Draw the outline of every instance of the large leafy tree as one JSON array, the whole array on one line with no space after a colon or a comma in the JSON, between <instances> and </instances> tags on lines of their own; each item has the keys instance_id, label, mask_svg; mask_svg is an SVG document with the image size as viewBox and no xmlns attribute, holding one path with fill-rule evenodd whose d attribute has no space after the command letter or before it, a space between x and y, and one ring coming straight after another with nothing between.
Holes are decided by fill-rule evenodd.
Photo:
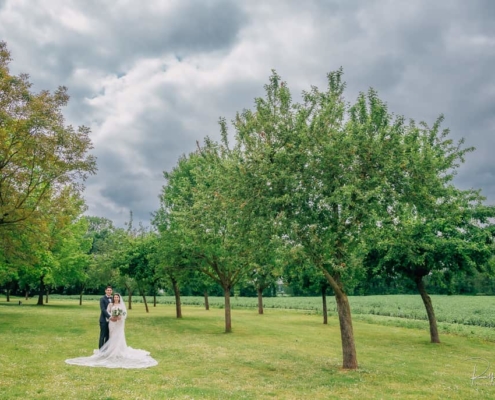
<instances>
[{"instance_id":1,"label":"large leafy tree","mask_svg":"<svg viewBox=\"0 0 495 400\"><path fill-rule=\"evenodd\" d=\"M428 293L425 281L427 277L434 276L436 280L442 280L448 284L454 277L471 275L476 271L483 272L494 252L493 227L489 220L495 216L495 207L485 206L481 203L483 199L476 191L461 191L443 184L428 192L432 195L432 202L428 208L417 207L407 203L395 208L401 212L391 212L394 216L392 223L378 235L381 239L369 253L366 259L368 266L376 273L385 274L390 278L405 278L414 283L424 303L429 323L430 339L432 343L440 343L433 303ZM439 193L438 189L443 187L443 196L433 196Z\"/></svg>"},{"instance_id":2,"label":"large leafy tree","mask_svg":"<svg viewBox=\"0 0 495 400\"><path fill-rule=\"evenodd\" d=\"M87 252L89 263L76 275L72 281L73 287L79 292L79 304L82 305L84 291L90 288L96 289L106 285L113 281L114 274L111 263L112 255L119 237L117 228L115 228L112 221L106 218L91 216L84 216L86 231L84 235L83 240L90 243L90 247Z\"/></svg>"},{"instance_id":3,"label":"large leafy tree","mask_svg":"<svg viewBox=\"0 0 495 400\"><path fill-rule=\"evenodd\" d=\"M282 262L279 256L281 241L276 237L275 232L271 224L267 224L262 218L255 219L251 217L249 227L244 234L242 239L247 248L246 252L246 256L250 266L247 275L247 283L253 286L256 291L258 300L258 314L264 314L263 297L263 292L267 289L274 286L280 278L282 274Z\"/></svg>"},{"instance_id":4,"label":"large leafy tree","mask_svg":"<svg viewBox=\"0 0 495 400\"><path fill-rule=\"evenodd\" d=\"M170 284L175 297L176 313L176 318L182 318L181 295L180 289L182 284L190 279L194 279L197 272L195 268L197 260L189 256L180 242L180 236L176 235L173 229L167 228L163 225L159 225L161 229L159 237L155 240L155 250L153 256L152 263L154 266L155 279L160 282Z\"/></svg>"},{"instance_id":5,"label":"large leafy tree","mask_svg":"<svg viewBox=\"0 0 495 400\"><path fill-rule=\"evenodd\" d=\"M88 225L88 219L83 217L76 220L65 229L60 239L60 243L57 251L55 255L58 267L53 270L53 279L55 286L66 286L64 287L77 286L82 287L82 283L88 282L88 272L91 268L92 258L90 254L90 250L93 244L93 238L87 235ZM79 302L82 306L82 291L81 289Z\"/></svg>"},{"instance_id":6,"label":"large leafy tree","mask_svg":"<svg viewBox=\"0 0 495 400\"><path fill-rule=\"evenodd\" d=\"M309 262L323 273L335 295L340 326L344 368L353 369L358 367L351 314L347 293L349 288L362 273L362 259L368 246L372 244L381 221L389 218L389 209L406 197L416 194L420 199L429 195L412 185L410 177L418 174L417 161L421 162L422 147L418 145L418 130L413 123L406 124L403 117L392 117L374 90L360 94L355 104L349 107L343 96L345 87L341 70L329 73L327 91L321 91L315 87L304 93L302 104L294 104L287 86L275 72L271 77L264 98L256 99L254 110L246 110L236 116L234 123L236 129L237 149L242 154L240 168L244 173L244 183L252 189L247 207L254 213L263 215L280 229L280 234L302 248ZM434 130L426 130L435 138Z\"/></svg>"},{"instance_id":7,"label":"large leafy tree","mask_svg":"<svg viewBox=\"0 0 495 400\"><path fill-rule=\"evenodd\" d=\"M61 193L55 200L57 203L57 212L52 213L45 218L46 224L46 229L42 238L43 247L37 253L38 261L30 266L33 268L33 275L38 276L39 290L38 305L43 305L43 293L47 289L46 284L55 284L57 276L70 275L74 265L68 260L70 250L66 247L72 247L74 257L79 257L79 262L75 263L79 266L87 260L84 254L89 248L89 244L78 237L81 233L77 223L78 219L85 208L84 201L80 196L78 190L72 190L73 186L66 186ZM65 283L63 280L59 283Z\"/></svg>"},{"instance_id":8,"label":"large leafy tree","mask_svg":"<svg viewBox=\"0 0 495 400\"><path fill-rule=\"evenodd\" d=\"M11 60L5 43L0 41L0 216L0 226L19 223L32 218L41 218L39 207L41 203L50 201L52 194L67 184L74 184L76 179L84 180L88 173L95 173L95 158L87 152L92 148L88 127L81 126L77 129L66 125L61 110L67 103L69 98L66 87L60 87L52 94L47 91L33 93L26 73L15 77L9 73L8 65Z\"/></svg>"},{"instance_id":9,"label":"large leafy tree","mask_svg":"<svg viewBox=\"0 0 495 400\"><path fill-rule=\"evenodd\" d=\"M189 263L221 286L224 292L225 306L225 332L232 332L230 297L234 286L244 278L250 267L245 243L243 239L248 219L241 204L245 201L239 194L241 179L235 155L206 138L205 145L187 157L182 157L176 167L170 172L164 174L167 181L161 196L161 207L156 216L157 225L161 231L167 229L178 238L182 249L180 253L189 258Z\"/></svg>"},{"instance_id":10,"label":"large leafy tree","mask_svg":"<svg viewBox=\"0 0 495 400\"><path fill-rule=\"evenodd\" d=\"M9 266L18 265L19 248L27 247L32 249L30 256L35 257L43 252L44 237L51 234L54 216L64 212L62 206L69 191L71 196L77 196L83 189L82 183L88 175L96 172L95 158L88 153L92 147L88 128L83 126L76 129L66 124L61 110L68 102L67 88L59 87L53 94L45 90L38 93L32 92L28 74L12 75L9 70L10 54L5 43L0 41L0 249ZM31 260L32 265L37 260Z\"/></svg>"},{"instance_id":11,"label":"large leafy tree","mask_svg":"<svg viewBox=\"0 0 495 400\"><path fill-rule=\"evenodd\" d=\"M127 247L123 259L119 267L120 273L133 279L142 297L146 312L149 312L149 310L146 298L146 290L153 278L153 263L150 261L154 252L153 236L149 235L132 238Z\"/></svg>"}]
</instances>

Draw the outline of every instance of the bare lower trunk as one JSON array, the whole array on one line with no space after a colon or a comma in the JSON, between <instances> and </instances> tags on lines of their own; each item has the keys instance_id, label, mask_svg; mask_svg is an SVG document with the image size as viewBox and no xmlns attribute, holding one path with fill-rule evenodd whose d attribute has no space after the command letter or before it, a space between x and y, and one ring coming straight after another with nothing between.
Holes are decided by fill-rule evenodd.
<instances>
[{"instance_id":1,"label":"bare lower trunk","mask_svg":"<svg viewBox=\"0 0 495 400\"><path fill-rule=\"evenodd\" d=\"M26 289L25 292L25 300L27 301L29 298L29 289Z\"/></svg>"},{"instance_id":2,"label":"bare lower trunk","mask_svg":"<svg viewBox=\"0 0 495 400\"><path fill-rule=\"evenodd\" d=\"M149 310L146 297L145 294L145 293L140 287L139 289L140 293L143 299L143 302L145 306L146 313L149 313Z\"/></svg>"},{"instance_id":3,"label":"bare lower trunk","mask_svg":"<svg viewBox=\"0 0 495 400\"><path fill-rule=\"evenodd\" d=\"M224 288L225 309L225 333L229 333L232 332L231 315L230 291L230 288L226 287L228 288Z\"/></svg>"},{"instance_id":4,"label":"bare lower trunk","mask_svg":"<svg viewBox=\"0 0 495 400\"><path fill-rule=\"evenodd\" d=\"M41 276L40 279L40 283L38 299L37 305L43 305L43 297L45 289L44 278L44 276Z\"/></svg>"},{"instance_id":5,"label":"bare lower trunk","mask_svg":"<svg viewBox=\"0 0 495 400\"><path fill-rule=\"evenodd\" d=\"M156 307L157 301L156 292L154 292L153 297L153 306Z\"/></svg>"},{"instance_id":6,"label":"bare lower trunk","mask_svg":"<svg viewBox=\"0 0 495 400\"><path fill-rule=\"evenodd\" d=\"M322 305L323 320L323 324L328 324L328 319L327 304L326 289L326 285L322 285L321 287Z\"/></svg>"},{"instance_id":7,"label":"bare lower trunk","mask_svg":"<svg viewBox=\"0 0 495 400\"><path fill-rule=\"evenodd\" d=\"M132 308L132 291L130 286L126 285L126 288L128 292L128 310L131 310Z\"/></svg>"},{"instance_id":8,"label":"bare lower trunk","mask_svg":"<svg viewBox=\"0 0 495 400\"><path fill-rule=\"evenodd\" d=\"M258 306L258 312L259 314L263 314L264 313L263 304L262 290L261 288L257 288Z\"/></svg>"},{"instance_id":9,"label":"bare lower trunk","mask_svg":"<svg viewBox=\"0 0 495 400\"><path fill-rule=\"evenodd\" d=\"M351 313L350 306L347 296L344 292L336 293L337 308L339 317L343 354L343 368L350 369L354 369L358 368L356 351L354 339Z\"/></svg>"},{"instance_id":10,"label":"bare lower trunk","mask_svg":"<svg viewBox=\"0 0 495 400\"><path fill-rule=\"evenodd\" d=\"M338 275L331 275L326 269L322 268L323 271L330 285L334 291L336 300L341 336L343 359L343 369L358 369L357 355L354 338L350 305L347 296L344 291Z\"/></svg>"},{"instance_id":11,"label":"bare lower trunk","mask_svg":"<svg viewBox=\"0 0 495 400\"><path fill-rule=\"evenodd\" d=\"M82 285L80 290L79 299L79 305L82 306L83 292L84 294L85 285Z\"/></svg>"},{"instance_id":12,"label":"bare lower trunk","mask_svg":"<svg viewBox=\"0 0 495 400\"><path fill-rule=\"evenodd\" d=\"M425 286L422 277L416 277L415 281L419 292L425 306L429 322L429 326L430 332L431 343L440 343L439 335L437 327L437 324L432 303L430 296L427 294Z\"/></svg>"},{"instance_id":13,"label":"bare lower trunk","mask_svg":"<svg viewBox=\"0 0 495 400\"><path fill-rule=\"evenodd\" d=\"M49 287L46 287L45 296L45 303L48 304L49 298Z\"/></svg>"},{"instance_id":14,"label":"bare lower trunk","mask_svg":"<svg viewBox=\"0 0 495 400\"><path fill-rule=\"evenodd\" d=\"M175 298L176 308L176 317L178 318L182 318L181 303L180 292L178 282L174 279L172 279L173 289Z\"/></svg>"},{"instance_id":15,"label":"bare lower trunk","mask_svg":"<svg viewBox=\"0 0 495 400\"><path fill-rule=\"evenodd\" d=\"M209 306L208 291L206 290L204 290L204 296L205 306L205 310L209 310Z\"/></svg>"},{"instance_id":16,"label":"bare lower trunk","mask_svg":"<svg viewBox=\"0 0 495 400\"><path fill-rule=\"evenodd\" d=\"M10 289L7 289L6 292L6 301L9 302L10 302Z\"/></svg>"}]
</instances>

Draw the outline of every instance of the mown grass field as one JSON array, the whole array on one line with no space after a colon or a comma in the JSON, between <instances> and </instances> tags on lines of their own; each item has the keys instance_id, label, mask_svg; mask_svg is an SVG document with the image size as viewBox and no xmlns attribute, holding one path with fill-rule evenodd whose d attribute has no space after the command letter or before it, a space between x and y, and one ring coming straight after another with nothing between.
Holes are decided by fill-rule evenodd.
<instances>
[{"instance_id":1,"label":"mown grass field","mask_svg":"<svg viewBox=\"0 0 495 400\"><path fill-rule=\"evenodd\" d=\"M495 388L487 378L471 382L474 364L480 370L484 365L481 360L469 359L477 356L495 364L495 342L487 339L493 328L444 322L443 324L473 329L474 333L460 332L465 336L443 333L441 345L430 344L427 328L424 321L371 314L358 314L356 298L379 302L379 297L351 298L354 314L354 328L360 368L356 371L342 371L340 337L337 318L332 311L328 325L322 325L321 316L309 307L298 310L270 307L266 299L267 310L262 316L256 310L233 303L233 334L224 334L223 309L214 307L207 311L201 306L184 305L182 319L175 319L175 307L170 304L160 304L146 313L142 304L134 304L126 324L127 341L130 346L148 350L160 365L144 370L116 370L71 366L64 364L64 359L91 354L98 341L98 301L86 299L81 307L75 300L51 298L48 305L37 307L33 298L19 306L15 298L8 304L3 297L0 301L0 399L305 399L495 399ZM492 311L495 298L461 297L455 301L478 301L481 316ZM461 307L457 303L452 303L454 309ZM436 296L433 301L440 308ZM491 365L488 372L495 372ZM377 302L373 307L380 308Z\"/></svg>"}]
</instances>

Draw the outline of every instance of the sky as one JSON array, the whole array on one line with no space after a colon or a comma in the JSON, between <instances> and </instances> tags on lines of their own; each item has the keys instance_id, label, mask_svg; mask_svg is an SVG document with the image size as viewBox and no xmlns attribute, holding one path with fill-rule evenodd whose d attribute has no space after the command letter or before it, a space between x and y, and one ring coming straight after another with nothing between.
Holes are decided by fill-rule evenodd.
<instances>
[{"instance_id":1,"label":"sky","mask_svg":"<svg viewBox=\"0 0 495 400\"><path fill-rule=\"evenodd\" d=\"M88 208L86 214L109 218L118 226L123 226L132 210L134 221L148 225L153 211L159 208L159 195L165 182L162 172L172 170L181 155L191 152L207 136L215 140L220 139L219 118L233 119L237 111L254 107L254 98L262 96L272 70L276 70L289 87L295 100L313 85L325 89L327 73L343 67L347 101L354 102L359 94L373 87L387 104L390 112L430 124L442 113L453 140L466 139L466 146L476 147L459 170L454 183L459 187L481 189L487 204L495 204L495 80L495 0L151 0L141 1L119 0L0 0L0 40L5 41L13 59L9 67L14 74L29 73L34 91L53 90L62 85L68 87L71 99L64 111L67 124L89 126L99 172L87 180L84 195Z\"/></svg>"}]
</instances>

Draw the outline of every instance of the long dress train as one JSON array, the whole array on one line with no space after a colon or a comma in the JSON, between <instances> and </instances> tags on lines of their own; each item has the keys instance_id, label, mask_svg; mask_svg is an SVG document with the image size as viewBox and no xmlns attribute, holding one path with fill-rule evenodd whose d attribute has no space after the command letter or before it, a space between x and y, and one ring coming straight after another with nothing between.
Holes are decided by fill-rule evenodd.
<instances>
[{"instance_id":1,"label":"long dress train","mask_svg":"<svg viewBox=\"0 0 495 400\"><path fill-rule=\"evenodd\" d=\"M119 308L123 314L120 320L116 321L109 321L109 325L110 339L98 350L94 350L94 355L87 357L81 357L65 360L66 364L95 367L118 368L134 369L135 368L146 368L154 366L159 363L151 357L149 352L139 349L135 349L127 346L125 335L125 316L126 318L125 306L123 307L119 304L110 304L109 309L110 315L115 309Z\"/></svg>"}]
</instances>

